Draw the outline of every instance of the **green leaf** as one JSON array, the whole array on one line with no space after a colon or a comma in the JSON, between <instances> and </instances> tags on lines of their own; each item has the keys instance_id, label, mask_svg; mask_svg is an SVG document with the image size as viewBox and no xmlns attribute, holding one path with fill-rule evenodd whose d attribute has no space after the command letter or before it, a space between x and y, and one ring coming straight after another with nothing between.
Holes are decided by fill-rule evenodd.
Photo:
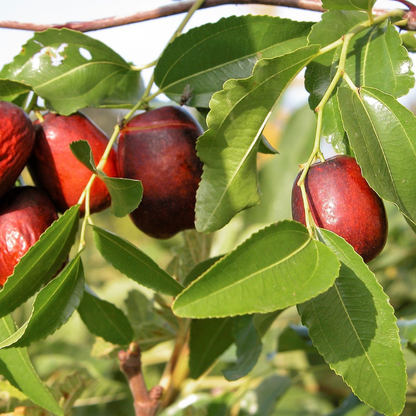
<instances>
[{"instance_id":1,"label":"green leaf","mask_svg":"<svg viewBox=\"0 0 416 416\"><path fill-rule=\"evenodd\" d=\"M139 345L141 350L146 351L158 344L173 339L176 335L179 329L178 318L174 316L170 308L166 308L162 309L158 308L153 299L149 299L138 290L131 290L125 302L129 320L134 330L135 338Z\"/></svg>"},{"instance_id":2,"label":"green leaf","mask_svg":"<svg viewBox=\"0 0 416 416\"><path fill-rule=\"evenodd\" d=\"M195 280L207 270L220 259L223 257L222 255L211 258L209 258L199 263L192 268L189 272L184 279L183 284L185 287L187 286Z\"/></svg>"},{"instance_id":3,"label":"green leaf","mask_svg":"<svg viewBox=\"0 0 416 416\"><path fill-rule=\"evenodd\" d=\"M5 66L0 73L0 77L12 79L32 86L35 93L44 99L47 107L51 110L68 116L80 108L98 106L102 103L117 101L124 91L129 100L132 100L131 87L127 81L132 81L132 67L114 51L101 42L82 33L64 28L65 29L49 29L42 32L38 32L24 45L21 53L14 58L13 62ZM138 88L136 80L132 88Z\"/></svg>"},{"instance_id":4,"label":"green leaf","mask_svg":"<svg viewBox=\"0 0 416 416\"><path fill-rule=\"evenodd\" d=\"M410 52L416 52L416 40L415 36L416 32L412 31L407 31L405 32L400 34L401 40L402 38L403 46Z\"/></svg>"},{"instance_id":5,"label":"green leaf","mask_svg":"<svg viewBox=\"0 0 416 416\"><path fill-rule=\"evenodd\" d=\"M374 190L383 198L394 203L411 223L416 224L416 195L414 191L416 187L416 172L412 167L416 165L416 117L393 97L373 88L361 88L359 96L348 88L340 88L339 93L339 98L343 122L356 156L357 161L361 167L364 176Z\"/></svg>"},{"instance_id":6,"label":"green leaf","mask_svg":"<svg viewBox=\"0 0 416 416\"><path fill-rule=\"evenodd\" d=\"M133 330L127 318L123 312L114 305L106 301L99 298L86 287L82 300L78 308L78 311L83 321L91 333L97 336L102 337L105 341L120 345L127 345L133 340L134 336Z\"/></svg>"},{"instance_id":7,"label":"green leaf","mask_svg":"<svg viewBox=\"0 0 416 416\"><path fill-rule=\"evenodd\" d=\"M409 57L406 49L402 46L400 36L395 28L390 22L386 21L382 24L370 27L354 37L349 45L346 63L346 72L357 86L365 86L374 87L397 97L407 94L410 88L414 86L412 67L412 61ZM366 21L368 17L365 13L353 11L331 11L323 14L322 20L313 27L308 41L313 44L320 44L324 47L339 39L355 26ZM305 76L305 86L310 94L309 102L312 109L316 108L327 89L338 67L341 48L340 46L313 60L308 66ZM333 94L325 107L323 118L323 135L329 143L333 143L335 150L345 153L346 140L339 109L336 94ZM342 80L339 85L346 85Z\"/></svg>"},{"instance_id":8,"label":"green leaf","mask_svg":"<svg viewBox=\"0 0 416 416\"><path fill-rule=\"evenodd\" d=\"M176 299L173 305L173 311L177 316L198 318L231 316L255 313L264 313L288 307L311 298L328 289L333 283L338 274L339 263L334 254L320 242L311 239L305 227L299 223L292 221L284 221L272 225L259 231L230 253L217 262L205 273L185 289Z\"/></svg>"},{"instance_id":9,"label":"green leaf","mask_svg":"<svg viewBox=\"0 0 416 416\"><path fill-rule=\"evenodd\" d=\"M183 287L175 280L163 270L149 257L128 241L110 232L93 225L93 230L95 243L98 249L104 258L118 270L136 282L157 292L172 296L176 296L182 291Z\"/></svg>"},{"instance_id":10,"label":"green leaf","mask_svg":"<svg viewBox=\"0 0 416 416\"><path fill-rule=\"evenodd\" d=\"M406 371L393 309L388 302L388 298L372 273L352 247L341 238L326 230L321 230L321 237L325 244L335 252L341 262L340 274L334 285L326 292L298 307L303 323L309 328L309 332L314 344L333 370L342 377L360 399L378 411L388 416L394 416L400 414L404 406L406 389Z\"/></svg>"},{"instance_id":11,"label":"green leaf","mask_svg":"<svg viewBox=\"0 0 416 416\"><path fill-rule=\"evenodd\" d=\"M233 331L235 342L237 346L237 361L235 365L222 371L225 378L229 381L235 381L247 375L252 369L257 362L262 350L262 346L261 337L253 323L253 315L246 315L233 318Z\"/></svg>"},{"instance_id":12,"label":"green leaf","mask_svg":"<svg viewBox=\"0 0 416 416\"><path fill-rule=\"evenodd\" d=\"M261 58L270 58L286 54L306 45L306 38L312 24L308 22L296 22L288 19L266 16L233 16L228 18L224 18L215 23L211 23L192 29L175 39L166 49L160 58L155 69L155 81L168 97L179 103L183 100L184 91L191 90L192 94L186 105L197 107L208 107L212 95L217 91L221 90L224 82L231 78L236 79L249 77L256 62Z\"/></svg>"},{"instance_id":13,"label":"green leaf","mask_svg":"<svg viewBox=\"0 0 416 416\"><path fill-rule=\"evenodd\" d=\"M3 288L0 292L0 316L4 316L11 312L23 303L33 295L45 284L49 282L67 259L70 250L74 242L78 227L79 213L79 205L72 207L68 210L43 233L40 238L27 252L21 259L14 269L14 273L8 278Z\"/></svg>"},{"instance_id":14,"label":"green leaf","mask_svg":"<svg viewBox=\"0 0 416 416\"><path fill-rule=\"evenodd\" d=\"M137 208L142 198L143 190L141 182L133 179L108 177L104 172L97 170L94 160L91 148L88 142L84 140L79 140L70 144L71 151L78 160L93 173L97 175L106 185L111 197L111 213L118 217L124 217Z\"/></svg>"},{"instance_id":15,"label":"green leaf","mask_svg":"<svg viewBox=\"0 0 416 416\"><path fill-rule=\"evenodd\" d=\"M63 416L63 412L55 399L49 390L39 377L34 368L31 362L26 348L12 348L8 349L0 350L0 372L10 383L24 393L31 401L58 416ZM10 316L6 316L0 319L0 339L2 340L7 338L15 332L16 328Z\"/></svg>"},{"instance_id":16,"label":"green leaf","mask_svg":"<svg viewBox=\"0 0 416 416\"><path fill-rule=\"evenodd\" d=\"M213 364L217 358L230 347L234 340L233 333L233 323L232 318L219 318L217 319L198 319L191 322L189 347L190 351L189 365L190 369L190 377L196 379L203 375Z\"/></svg>"},{"instance_id":17,"label":"green leaf","mask_svg":"<svg viewBox=\"0 0 416 416\"><path fill-rule=\"evenodd\" d=\"M111 196L111 213L118 217L124 217L137 208L141 201L143 192L143 188L141 182L133 179L121 178L115 178L107 176L104 172L97 170L93 157L91 148L88 142L84 140L79 140L70 144L71 151L78 160L93 173L97 175L105 184Z\"/></svg>"},{"instance_id":18,"label":"green leaf","mask_svg":"<svg viewBox=\"0 0 416 416\"><path fill-rule=\"evenodd\" d=\"M198 231L211 232L221 228L230 221L235 214L242 210L255 205L259 202L259 194L256 161L257 155L258 139L276 101L295 76L313 57L320 47L316 46L302 48L281 57L259 61L253 71L253 76L243 80L230 80L225 83L223 91L214 94L210 103L211 109L207 119L209 129L198 139L197 152L204 165L204 170L197 194L196 215L196 227Z\"/></svg>"},{"instance_id":19,"label":"green leaf","mask_svg":"<svg viewBox=\"0 0 416 416\"><path fill-rule=\"evenodd\" d=\"M27 321L14 333L9 337L0 343L0 348L12 347L24 347L31 344L45 339L66 323L80 303L83 292L84 276L82 264L79 254L67 265L63 271L44 288L38 294L34 302L31 315Z\"/></svg>"},{"instance_id":20,"label":"green leaf","mask_svg":"<svg viewBox=\"0 0 416 416\"><path fill-rule=\"evenodd\" d=\"M8 101L13 101L22 94L26 94L33 89L28 85L18 82L6 79L0 79L0 96L1 100Z\"/></svg>"},{"instance_id":21,"label":"green leaf","mask_svg":"<svg viewBox=\"0 0 416 416\"><path fill-rule=\"evenodd\" d=\"M322 8L329 10L362 10L366 11L372 9L376 1L377 0L322 0Z\"/></svg>"},{"instance_id":22,"label":"green leaf","mask_svg":"<svg viewBox=\"0 0 416 416\"><path fill-rule=\"evenodd\" d=\"M279 153L268 141L264 135L261 135L259 142L258 152L260 153L267 154L277 154Z\"/></svg>"}]
</instances>

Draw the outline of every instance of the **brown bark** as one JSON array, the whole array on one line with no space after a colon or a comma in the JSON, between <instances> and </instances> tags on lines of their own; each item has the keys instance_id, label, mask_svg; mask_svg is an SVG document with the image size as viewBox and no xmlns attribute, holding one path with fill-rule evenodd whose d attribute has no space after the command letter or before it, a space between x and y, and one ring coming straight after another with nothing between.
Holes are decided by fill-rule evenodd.
<instances>
[{"instance_id":1,"label":"brown bark","mask_svg":"<svg viewBox=\"0 0 416 416\"><path fill-rule=\"evenodd\" d=\"M67 28L80 31L85 32L120 26L159 18L187 12L193 5L195 1L183 1L173 4L146 11L135 13L127 16L106 18L85 22L72 22L57 24L38 24L13 21L0 21L0 28L7 28L34 31L42 31L51 28ZM320 12L324 11L320 0L206 0L200 9L232 4L239 5L257 4L280 6ZM408 30L416 30L416 15L415 6L410 2L406 0L398 0L409 8L409 12L405 14L404 19L408 18L408 23L404 28ZM374 10L375 14L386 12L381 10Z\"/></svg>"}]
</instances>

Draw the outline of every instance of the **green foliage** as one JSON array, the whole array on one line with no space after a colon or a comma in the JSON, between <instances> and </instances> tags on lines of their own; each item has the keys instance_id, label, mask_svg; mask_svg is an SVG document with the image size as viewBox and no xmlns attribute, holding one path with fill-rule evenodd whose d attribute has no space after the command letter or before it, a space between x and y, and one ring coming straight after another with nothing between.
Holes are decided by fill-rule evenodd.
<instances>
[{"instance_id":1,"label":"green foliage","mask_svg":"<svg viewBox=\"0 0 416 416\"><path fill-rule=\"evenodd\" d=\"M71 208L61 217L50 226L40 238L37 243L33 245L21 259L15 268L13 275L8 278L0 294L0 315L4 316L13 311L24 302L45 284L51 280L63 264L67 259L70 249L74 242L76 233L78 228L79 210L78 205Z\"/></svg>"},{"instance_id":2,"label":"green foliage","mask_svg":"<svg viewBox=\"0 0 416 416\"><path fill-rule=\"evenodd\" d=\"M132 342L134 336L132 327L123 312L114 305L97 297L94 293L90 293L87 287L83 294L82 300L78 308L78 311L83 321L90 331L97 336L102 337L105 341L121 345L127 345Z\"/></svg>"},{"instance_id":3,"label":"green foliage","mask_svg":"<svg viewBox=\"0 0 416 416\"><path fill-rule=\"evenodd\" d=\"M155 69L155 82L171 99L179 103L186 87L190 86L193 94L187 104L196 107L210 107L209 102L214 93L221 90L224 82L231 78L236 79L249 77L257 61L262 58L271 58L286 54L306 45L306 38L312 23L295 21L265 16L233 16L229 18L224 18L213 24L207 24L192 30L179 37L166 48Z\"/></svg>"},{"instance_id":4,"label":"green foliage","mask_svg":"<svg viewBox=\"0 0 416 416\"><path fill-rule=\"evenodd\" d=\"M140 77L140 72L136 71L115 52L104 44L79 32L66 29L50 29L43 32L39 32L23 46L22 52L14 58L13 62L5 66L0 73L0 77L21 82L32 87L34 92L43 98L48 109L67 115L87 106L98 106L102 103L106 105L118 100L123 93L127 100L134 103L138 100ZM135 89L130 89L131 80Z\"/></svg>"},{"instance_id":5,"label":"green foliage","mask_svg":"<svg viewBox=\"0 0 416 416\"><path fill-rule=\"evenodd\" d=\"M213 96L211 102L211 110L207 118L208 130L199 139L197 145L198 156L204 163L204 170L197 194L196 217L196 229L202 232L212 232L226 225L236 213L244 209L250 208L259 202L259 195L256 162L258 139L277 100L287 86L304 66L316 55L319 46L311 46L298 49L294 52L276 58L260 60L254 68L252 77L242 80L229 80L224 85L224 89Z\"/></svg>"},{"instance_id":6,"label":"green foliage","mask_svg":"<svg viewBox=\"0 0 416 416\"><path fill-rule=\"evenodd\" d=\"M71 150L77 159L101 180L105 183L111 196L111 213L118 217L123 217L127 215L137 208L142 198L143 190L141 182L133 179L121 178L115 178L107 176L104 172L97 170L89 143L83 139L79 141L73 142L70 145Z\"/></svg>"},{"instance_id":7,"label":"green foliage","mask_svg":"<svg viewBox=\"0 0 416 416\"><path fill-rule=\"evenodd\" d=\"M393 308L388 304L386 295L372 273L355 252L344 240L329 231L321 230L321 240L336 253L341 263L340 273L333 287L323 294L298 306L302 321L310 329L310 335L315 345L333 369L342 376L359 398L384 414L393 416L401 413L404 405L406 385L406 373ZM365 369L364 375L360 369Z\"/></svg>"},{"instance_id":8,"label":"green foliage","mask_svg":"<svg viewBox=\"0 0 416 416\"><path fill-rule=\"evenodd\" d=\"M284 221L268 227L253 235L246 241L219 261L184 290L174 301L173 310L179 316L198 318L231 316L254 313L264 313L294 305L327 290L332 284L337 276L339 265L335 255L320 242L311 239L305 227L298 223L290 221Z\"/></svg>"},{"instance_id":9,"label":"green foliage","mask_svg":"<svg viewBox=\"0 0 416 416\"><path fill-rule=\"evenodd\" d=\"M414 394L414 358L416 289L411 279L403 276L416 269L414 234L402 218L389 205L390 235L384 254L367 266L342 237L315 227L312 218L308 228L290 219L290 192L300 164L307 169L320 155L321 136L338 152L354 154L370 186L384 199L396 205L412 229L416 231L415 116L397 100L415 86L409 51L416 50L414 33L400 34L394 25L403 12L369 18L375 0L323 0L323 7L328 10L316 24L268 16L235 16L197 27L175 38L160 55L154 70L154 81L159 90L152 95L143 84L139 70L101 42L76 31L57 28L34 34L15 58L0 71L0 98L34 110L50 110L66 116L84 107L110 107L143 110L156 104L150 100L163 93L174 102L195 107L208 128L197 142L197 153L205 167L196 197L196 228L170 240L156 241L135 231L127 215L137 207L146 193L140 181L107 177L94 161L87 141L73 142L70 147L75 156L108 187L112 200L111 211L93 219L87 212L80 228L79 205L70 208L51 226L21 259L0 292L0 374L23 394L0 407L5 412L26 397L38 406L33 411L39 413L44 409L58 415L133 414L127 386L114 360L118 349L136 341L141 348L146 385L168 384L166 406L159 415L271 415L370 415L374 411L387 416L412 413L412 403L405 403L406 393ZM309 106L292 107L294 79L306 68L305 87L309 95ZM36 358L46 355L47 365L36 364L43 379L54 379L53 396L33 368L26 350L28 345ZM115 134L134 111L115 123ZM400 282L402 299L395 291ZM24 304L34 296L32 307ZM406 364L410 377L406 387ZM188 376L199 381L186 383ZM326 396L310 392L325 391ZM397 325L394 306L400 319Z\"/></svg>"}]
</instances>

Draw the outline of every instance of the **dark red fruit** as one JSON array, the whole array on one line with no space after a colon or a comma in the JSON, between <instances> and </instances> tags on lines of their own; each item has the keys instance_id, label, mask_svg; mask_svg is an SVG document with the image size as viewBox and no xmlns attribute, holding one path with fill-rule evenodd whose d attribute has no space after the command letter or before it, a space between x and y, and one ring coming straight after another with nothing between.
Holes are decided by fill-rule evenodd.
<instances>
[{"instance_id":1,"label":"dark red fruit","mask_svg":"<svg viewBox=\"0 0 416 416\"><path fill-rule=\"evenodd\" d=\"M35 132L31 122L28 116L20 107L8 102L0 101L0 197L4 195L15 183L27 162L34 144Z\"/></svg>"},{"instance_id":2,"label":"dark red fruit","mask_svg":"<svg viewBox=\"0 0 416 416\"><path fill-rule=\"evenodd\" d=\"M386 242L387 234L387 220L384 205L380 197L371 189L366 181L362 176L360 167L351 156L338 155L323 162L312 165L308 172L305 182L309 204L315 223L320 227L332 231L342 237L353 246L357 253L361 255L366 263L371 261L381 252ZM292 213L293 219L305 224L305 214L301 191L297 183L301 173L299 173L295 181L292 192Z\"/></svg>"},{"instance_id":3,"label":"dark red fruit","mask_svg":"<svg viewBox=\"0 0 416 416\"><path fill-rule=\"evenodd\" d=\"M45 192L39 188L28 186L11 188L0 200L0 285L3 286L7 279L13 272L15 266L21 258L29 249L33 245L37 242L40 236L54 221L58 219L58 214L53 204Z\"/></svg>"},{"instance_id":4,"label":"dark red fruit","mask_svg":"<svg viewBox=\"0 0 416 416\"><path fill-rule=\"evenodd\" d=\"M42 123L35 122L36 140L32 156L29 161L28 167L35 184L39 187L45 189L60 213L77 203L92 174L87 168L78 161L72 153L69 146L72 141L85 140L90 144L94 158L97 165L108 143L108 138L102 131L85 116L80 113L76 113L69 116L65 116L50 113L46 114ZM111 199L105 184L97 177L91 189L90 204L91 213L101 211L110 206ZM103 171L109 176L114 177L118 176L116 152L112 150ZM84 204L80 210L81 216L84 212Z\"/></svg>"},{"instance_id":5,"label":"dark red fruit","mask_svg":"<svg viewBox=\"0 0 416 416\"><path fill-rule=\"evenodd\" d=\"M122 130L119 137L118 158L118 166L120 175L127 178L141 180L144 188L142 201L137 209L131 213L131 219L138 228L152 237L164 239L171 237L182 230L194 228L196 192L202 175L202 163L197 157L195 147L197 138L203 133L202 129L189 113L180 107L166 106L135 116Z\"/></svg>"}]
</instances>

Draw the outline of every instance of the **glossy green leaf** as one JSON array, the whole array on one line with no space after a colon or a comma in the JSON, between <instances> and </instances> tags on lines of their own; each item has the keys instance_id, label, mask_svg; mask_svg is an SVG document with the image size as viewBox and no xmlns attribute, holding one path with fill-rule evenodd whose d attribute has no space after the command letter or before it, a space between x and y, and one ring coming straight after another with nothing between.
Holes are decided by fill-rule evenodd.
<instances>
[{"instance_id":1,"label":"glossy green leaf","mask_svg":"<svg viewBox=\"0 0 416 416\"><path fill-rule=\"evenodd\" d=\"M107 176L104 172L97 170L89 143L85 139L70 143L70 148L75 157L85 166L101 180L105 183L108 190L111 196L111 213L118 217L124 217L137 208L141 201L143 192L142 182L137 180L124 178L115 178Z\"/></svg>"},{"instance_id":2,"label":"glossy green leaf","mask_svg":"<svg viewBox=\"0 0 416 416\"><path fill-rule=\"evenodd\" d=\"M10 383L21 391L34 403L58 416L63 416L63 411L48 388L39 377L34 368L31 362L26 348L13 348L9 349L0 350L0 372ZM9 315L0 319L0 339L3 340L7 338L15 332L16 328L12 319Z\"/></svg>"},{"instance_id":3,"label":"glossy green leaf","mask_svg":"<svg viewBox=\"0 0 416 416\"><path fill-rule=\"evenodd\" d=\"M99 298L86 287L81 303L77 309L83 321L91 333L97 336L102 337L105 341L120 345L127 345L133 340L134 336L133 330L127 318L123 312L113 304Z\"/></svg>"},{"instance_id":4,"label":"glossy green leaf","mask_svg":"<svg viewBox=\"0 0 416 416\"><path fill-rule=\"evenodd\" d=\"M253 235L229 254L225 256L184 290L176 299L173 305L173 312L179 316L198 318L219 317L256 313L264 313L288 307L311 298L328 289L333 283L338 274L339 263L334 254L322 243L311 239L305 227L299 223L292 221L283 221L267 227Z\"/></svg>"},{"instance_id":5,"label":"glossy green leaf","mask_svg":"<svg viewBox=\"0 0 416 416\"><path fill-rule=\"evenodd\" d=\"M176 39L166 49L159 60L155 70L155 82L171 99L179 103L183 100L187 90L192 92L187 105L198 107L208 107L212 94L221 90L224 82L231 78L236 79L249 77L254 66L260 58L271 58L292 52L306 45L306 38L312 24L308 22L296 22L288 19L266 16L231 16L190 30Z\"/></svg>"},{"instance_id":6,"label":"glossy green leaf","mask_svg":"<svg viewBox=\"0 0 416 416\"><path fill-rule=\"evenodd\" d=\"M403 45L409 52L416 52L416 38L415 36L416 32L412 31L406 31L402 33L400 35L403 43Z\"/></svg>"},{"instance_id":7,"label":"glossy green leaf","mask_svg":"<svg viewBox=\"0 0 416 416\"><path fill-rule=\"evenodd\" d=\"M19 82L6 79L0 79L0 96L1 100L8 101L12 101L21 95L27 93L33 89L29 86Z\"/></svg>"},{"instance_id":8,"label":"glossy green leaf","mask_svg":"<svg viewBox=\"0 0 416 416\"><path fill-rule=\"evenodd\" d=\"M357 87L364 86L374 87L397 97L404 95L414 86L414 81L412 69L412 61L409 57L406 49L402 46L400 36L395 28L390 22L386 21L363 31L354 37L349 46L346 63L346 71ZM309 37L309 43L320 44L324 47L339 39L355 26L367 20L367 15L361 12L349 11L331 11L324 14L321 21L314 26ZM310 94L309 102L312 110L318 105L329 85L337 69L341 50L341 46L313 60L308 66L305 76L305 85ZM325 107L323 115L323 134L327 141L334 145L335 150L345 152L346 142L336 95L334 93ZM342 80L341 85L346 85Z\"/></svg>"},{"instance_id":9,"label":"glossy green leaf","mask_svg":"<svg viewBox=\"0 0 416 416\"><path fill-rule=\"evenodd\" d=\"M145 351L161 343L175 338L179 329L178 317L174 316L170 308L159 308L154 299L149 299L138 290L131 290L125 302L127 309L127 315L134 331L134 338L140 346L141 351Z\"/></svg>"},{"instance_id":10,"label":"glossy green leaf","mask_svg":"<svg viewBox=\"0 0 416 416\"><path fill-rule=\"evenodd\" d=\"M189 347L190 351L189 365L190 369L190 377L196 379L203 375L213 364L218 357L230 347L234 340L233 333L233 319L228 317L227 318L207 319L196 319L191 322Z\"/></svg>"},{"instance_id":11,"label":"glossy green leaf","mask_svg":"<svg viewBox=\"0 0 416 416\"><path fill-rule=\"evenodd\" d=\"M175 280L163 270L148 256L128 241L110 232L93 225L93 230L95 243L98 249L104 258L118 270L136 282L157 292L172 296L176 296L182 291L183 287Z\"/></svg>"},{"instance_id":12,"label":"glossy green leaf","mask_svg":"<svg viewBox=\"0 0 416 416\"><path fill-rule=\"evenodd\" d=\"M51 280L67 259L70 250L75 240L75 236L78 230L79 210L79 205L72 207L68 210L43 233L37 243L35 243L21 259L14 269L14 273L7 280L3 288L0 292L0 316L4 316L11 312L33 295L45 284Z\"/></svg>"},{"instance_id":13,"label":"glossy green leaf","mask_svg":"<svg viewBox=\"0 0 416 416\"><path fill-rule=\"evenodd\" d=\"M363 11L371 10L377 0L322 0L322 8L329 10L365 10Z\"/></svg>"},{"instance_id":14,"label":"glossy green leaf","mask_svg":"<svg viewBox=\"0 0 416 416\"><path fill-rule=\"evenodd\" d=\"M229 381L235 381L247 375L252 369L257 362L262 350L262 346L261 337L253 323L253 315L246 315L233 318L233 331L235 342L237 346L237 361L235 365L222 371L225 378Z\"/></svg>"},{"instance_id":15,"label":"glossy green leaf","mask_svg":"<svg viewBox=\"0 0 416 416\"><path fill-rule=\"evenodd\" d=\"M326 230L321 230L321 236L326 245L334 251L341 262L340 274L334 285L326 292L298 306L303 322L309 329L309 334L314 344L334 371L342 377L360 399L378 411L388 416L399 415L404 407L406 388L406 370L393 308L389 303L386 295L374 275L364 263L361 258L345 240Z\"/></svg>"},{"instance_id":16,"label":"glossy green leaf","mask_svg":"<svg viewBox=\"0 0 416 416\"><path fill-rule=\"evenodd\" d=\"M183 282L183 284L185 287L195 280L213 265L224 256L217 256L212 258L207 259L193 267L186 276Z\"/></svg>"},{"instance_id":17,"label":"glossy green leaf","mask_svg":"<svg viewBox=\"0 0 416 416\"><path fill-rule=\"evenodd\" d=\"M258 184L256 160L257 156L258 139L278 98L300 70L311 60L318 51L317 45L298 49L294 52L272 59L265 59L258 62L253 71L253 76L243 80L229 80L224 85L224 89L213 96L210 104L211 108L207 121L209 129L198 139L197 152L204 165L204 170L197 194L196 215L196 227L198 231L212 232L226 225L236 213L257 204L260 198Z\"/></svg>"},{"instance_id":18,"label":"glossy green leaf","mask_svg":"<svg viewBox=\"0 0 416 416\"><path fill-rule=\"evenodd\" d=\"M83 268L80 256L78 254L64 269L60 274L38 293L34 302L31 315L27 321L14 333L9 337L0 343L0 348L12 347L23 347L42 340L46 338L66 323L78 306L81 300L83 294L84 278Z\"/></svg>"},{"instance_id":19,"label":"glossy green leaf","mask_svg":"<svg viewBox=\"0 0 416 416\"><path fill-rule=\"evenodd\" d=\"M411 223L416 224L416 172L413 168L416 164L416 117L393 97L373 88L362 88L359 95L347 88L340 88L339 97L343 122L356 156L365 177L373 189L383 198L394 203Z\"/></svg>"},{"instance_id":20,"label":"glossy green leaf","mask_svg":"<svg viewBox=\"0 0 416 416\"><path fill-rule=\"evenodd\" d=\"M24 45L21 53L14 58L13 62L5 66L0 73L0 77L12 79L32 86L35 93L44 99L46 105L49 109L68 116L80 108L98 106L102 103L118 100L122 92L131 100L131 87L128 82L124 82L124 78L132 80L132 70L130 65L108 46L82 33L64 28L65 29L50 29L42 32L38 32ZM133 86L137 87L137 80Z\"/></svg>"}]
</instances>

